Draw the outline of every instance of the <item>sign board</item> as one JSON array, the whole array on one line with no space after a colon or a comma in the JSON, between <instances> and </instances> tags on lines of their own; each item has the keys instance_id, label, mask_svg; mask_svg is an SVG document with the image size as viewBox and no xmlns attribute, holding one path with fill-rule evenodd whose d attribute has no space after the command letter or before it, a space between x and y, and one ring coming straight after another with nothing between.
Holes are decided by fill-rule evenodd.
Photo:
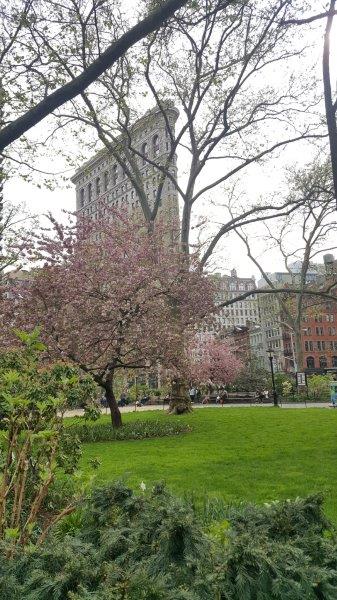
<instances>
[{"instance_id":1,"label":"sign board","mask_svg":"<svg viewBox=\"0 0 337 600\"><path fill-rule=\"evenodd\" d=\"M306 375L305 373L297 372L296 375L296 380L297 386L306 386L307 384Z\"/></svg>"}]
</instances>

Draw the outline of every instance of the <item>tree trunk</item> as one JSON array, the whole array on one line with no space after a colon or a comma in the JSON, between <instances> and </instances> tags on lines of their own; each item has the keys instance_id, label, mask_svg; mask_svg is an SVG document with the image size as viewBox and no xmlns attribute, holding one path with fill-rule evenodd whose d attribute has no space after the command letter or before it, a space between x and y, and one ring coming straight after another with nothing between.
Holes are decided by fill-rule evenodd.
<instances>
[{"instance_id":1,"label":"tree trunk","mask_svg":"<svg viewBox=\"0 0 337 600\"><path fill-rule=\"evenodd\" d=\"M335 105L332 96L330 70L330 39L333 20L333 11L335 7L336 0L330 0L329 15L327 22L324 39L323 62L323 73L324 95L327 125L330 145L331 161L335 198L337 201L337 125L336 121L337 103L337 99Z\"/></svg>"},{"instance_id":2,"label":"tree trunk","mask_svg":"<svg viewBox=\"0 0 337 600\"><path fill-rule=\"evenodd\" d=\"M296 327L294 330L294 348L297 365L297 371L302 371L304 368L304 359L302 345L302 339L300 330Z\"/></svg>"},{"instance_id":3,"label":"tree trunk","mask_svg":"<svg viewBox=\"0 0 337 600\"><path fill-rule=\"evenodd\" d=\"M174 414L182 414L192 412L192 408L190 398L189 398L187 386L185 381L181 379L176 379L171 382L172 391L171 398L169 406L169 413Z\"/></svg>"},{"instance_id":4,"label":"tree trunk","mask_svg":"<svg viewBox=\"0 0 337 600\"><path fill-rule=\"evenodd\" d=\"M121 413L118 406L114 393L113 389L113 385L114 373L112 372L107 375L104 387L107 401L110 411L112 425L114 428L118 428L122 426L122 420Z\"/></svg>"}]
</instances>

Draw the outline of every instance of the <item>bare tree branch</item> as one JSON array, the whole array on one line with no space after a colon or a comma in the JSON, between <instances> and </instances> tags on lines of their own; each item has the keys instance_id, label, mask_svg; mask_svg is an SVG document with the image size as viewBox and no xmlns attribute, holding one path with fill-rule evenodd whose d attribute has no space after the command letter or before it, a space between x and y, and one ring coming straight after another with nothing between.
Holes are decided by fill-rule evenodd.
<instances>
[{"instance_id":1,"label":"bare tree branch","mask_svg":"<svg viewBox=\"0 0 337 600\"><path fill-rule=\"evenodd\" d=\"M20 117L5 127L0 132L0 152L7 146L17 139L44 118L66 102L73 99L82 92L119 59L134 44L159 27L180 8L186 4L188 0L168 0L154 11L114 42L93 62L86 68L82 72L79 76L62 86Z\"/></svg>"},{"instance_id":2,"label":"bare tree branch","mask_svg":"<svg viewBox=\"0 0 337 600\"><path fill-rule=\"evenodd\" d=\"M308 24L314 22L314 21L337 15L337 10L333 10L329 9L331 10L325 12L314 15L310 17L305 18L301 19L294 19L296 18L285 20L281 20L280 23L281 26L298 25Z\"/></svg>"}]
</instances>

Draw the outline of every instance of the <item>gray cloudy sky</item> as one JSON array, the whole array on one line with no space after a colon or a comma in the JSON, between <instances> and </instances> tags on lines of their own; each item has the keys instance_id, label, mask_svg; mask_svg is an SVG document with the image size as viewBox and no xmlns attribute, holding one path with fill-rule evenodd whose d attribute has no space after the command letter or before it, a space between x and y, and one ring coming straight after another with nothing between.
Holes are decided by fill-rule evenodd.
<instances>
[{"instance_id":1,"label":"gray cloudy sky","mask_svg":"<svg viewBox=\"0 0 337 600\"><path fill-rule=\"evenodd\" d=\"M286 165L293 164L304 165L318 149L302 143L288 148L276 155L264 165L253 165L241 175L240 189L251 197L252 193L256 198L261 194L265 195L277 190L284 178L284 169ZM56 186L56 190L41 189L30 183L24 182L14 176L5 186L5 198L14 203L24 203L32 214L42 214L50 210L57 216L61 216L62 210L75 210L75 194L72 184L69 188ZM254 274L259 277L257 270L246 256L243 244L233 234L226 242L216 256L217 267L224 272L235 266L241 276L247 276ZM263 266L268 270L282 270L282 261L276 252L264 252L265 248L261 241L255 240L255 247L262 258ZM49 170L61 171L65 169L65 165L61 157L54 156L52 160L42 157L36 167L42 170ZM325 24L321 22L320 26L316 26L314 35L317 42L316 55L311 56L316 65L320 74L321 50L321 42ZM199 205L198 215L210 215L217 222L221 222L221 209L214 206L210 212L207 197L204 202ZM337 66L337 22L331 38L334 57L333 74L333 83L336 79ZM34 138L44 133L44 123L34 129ZM225 193L223 189L219 187L216 194L216 202L220 203ZM252 235L262 235L262 228L256 228L256 230L251 229ZM178 170L180 165L181 157L178 155ZM73 140L68 140L67 144L73 144ZM278 77L282 77L282 73L277 73ZM70 170L69 177L73 174ZM76 147L72 149L76 152ZM215 168L219 168L218 163Z\"/></svg>"}]
</instances>

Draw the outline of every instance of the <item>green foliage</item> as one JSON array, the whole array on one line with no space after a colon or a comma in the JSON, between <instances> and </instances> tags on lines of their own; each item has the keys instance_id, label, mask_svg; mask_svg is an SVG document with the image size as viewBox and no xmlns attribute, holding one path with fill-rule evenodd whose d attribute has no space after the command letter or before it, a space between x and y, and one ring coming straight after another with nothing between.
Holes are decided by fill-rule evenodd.
<instances>
[{"instance_id":1,"label":"green foliage","mask_svg":"<svg viewBox=\"0 0 337 600\"><path fill-rule=\"evenodd\" d=\"M325 400L330 400L330 383L334 380L333 376L329 374L325 375L321 375L315 374L308 377L308 392L311 399L316 400L324 399Z\"/></svg>"},{"instance_id":2,"label":"green foliage","mask_svg":"<svg viewBox=\"0 0 337 600\"><path fill-rule=\"evenodd\" d=\"M133 403L136 399L140 400L142 397L147 396L150 398L154 398L158 400L162 399L169 393L170 387L164 385L159 388L153 388L145 384L137 384L137 387L134 383L128 390L128 395Z\"/></svg>"},{"instance_id":3,"label":"green foliage","mask_svg":"<svg viewBox=\"0 0 337 600\"><path fill-rule=\"evenodd\" d=\"M111 427L111 424L107 423L98 422L90 424L84 424L80 422L71 425L68 429L72 437L76 438L82 442L95 442L121 440L132 440L170 436L191 431L191 426L178 420L169 420L165 421L157 420L149 420L139 421L139 420L124 424L122 428L116 429Z\"/></svg>"},{"instance_id":4,"label":"green foliage","mask_svg":"<svg viewBox=\"0 0 337 600\"><path fill-rule=\"evenodd\" d=\"M42 518L45 518L45 509L62 505L61 496L56 502L53 487L56 473L73 474L77 466L81 453L79 442L68 430L63 428L63 412L80 396L86 401L91 401L95 387L87 378L81 378L76 370L63 364L56 364L47 366L42 357L46 347L39 341L39 330L35 329L32 333L16 332L22 344L22 348L0 354L0 405L1 425L0 448L0 469L2 481L0 488L0 538L12 543L11 553L16 545L24 545L41 531Z\"/></svg>"},{"instance_id":5,"label":"green foliage","mask_svg":"<svg viewBox=\"0 0 337 600\"><path fill-rule=\"evenodd\" d=\"M267 370L260 366L258 364L255 359L251 359L246 367L238 376L231 387L232 391L245 392L256 392L257 390L270 389L271 387L271 379L270 374Z\"/></svg>"},{"instance_id":6,"label":"green foliage","mask_svg":"<svg viewBox=\"0 0 337 600\"><path fill-rule=\"evenodd\" d=\"M137 495L120 481L95 490L79 509L59 522L44 545L0 564L0 595L6 599L23 598L30 600L123 600L284 600L334 600L337 593L337 547L335 534L323 514L321 496L315 496L261 506L249 505L229 506L219 499L216 508L212 500L206 498L201 509L190 502L172 496L161 483L156 485L150 492Z\"/></svg>"},{"instance_id":7,"label":"green foliage","mask_svg":"<svg viewBox=\"0 0 337 600\"><path fill-rule=\"evenodd\" d=\"M295 394L296 390L296 386L294 378L293 378L285 373L280 372L275 374L275 385L278 396L283 396L287 397Z\"/></svg>"},{"instance_id":8,"label":"green foliage","mask_svg":"<svg viewBox=\"0 0 337 600\"><path fill-rule=\"evenodd\" d=\"M284 381L282 384L282 393L283 397L287 398L288 397L292 394L294 393L294 389L293 385L291 381Z\"/></svg>"}]
</instances>

